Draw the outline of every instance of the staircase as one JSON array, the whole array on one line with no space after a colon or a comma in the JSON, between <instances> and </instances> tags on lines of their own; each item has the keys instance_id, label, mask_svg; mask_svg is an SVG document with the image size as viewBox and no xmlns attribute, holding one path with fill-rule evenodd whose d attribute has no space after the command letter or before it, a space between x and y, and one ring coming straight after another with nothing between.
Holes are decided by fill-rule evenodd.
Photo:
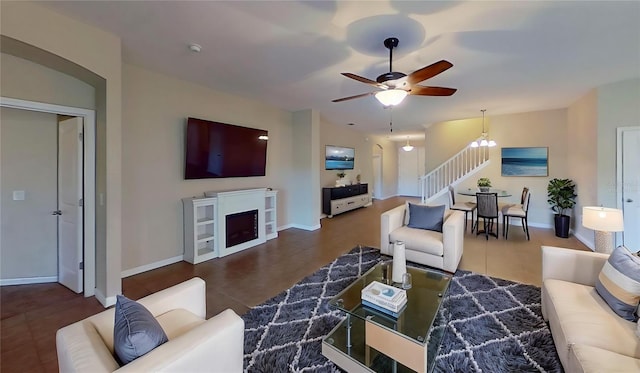
<instances>
[{"instance_id":1,"label":"staircase","mask_svg":"<svg viewBox=\"0 0 640 373\"><path fill-rule=\"evenodd\" d=\"M468 146L427 174L420 177L420 184L421 202L424 204L440 197L448 192L448 186L452 184L456 184L469 177L488 165L490 161L489 158L489 147L475 147Z\"/></svg>"}]
</instances>

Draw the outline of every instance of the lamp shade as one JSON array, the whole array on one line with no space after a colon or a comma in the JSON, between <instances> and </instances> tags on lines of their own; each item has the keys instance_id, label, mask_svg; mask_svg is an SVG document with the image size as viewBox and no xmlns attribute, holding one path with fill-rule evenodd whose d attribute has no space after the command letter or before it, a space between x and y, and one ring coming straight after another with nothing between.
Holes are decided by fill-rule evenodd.
<instances>
[{"instance_id":1,"label":"lamp shade","mask_svg":"<svg viewBox=\"0 0 640 373\"><path fill-rule=\"evenodd\" d=\"M387 90L380 91L375 94L375 98L381 103L386 106L390 106L397 105L402 102L407 95L407 91L400 89L391 89Z\"/></svg>"},{"instance_id":2,"label":"lamp shade","mask_svg":"<svg viewBox=\"0 0 640 373\"><path fill-rule=\"evenodd\" d=\"M598 231L609 232L616 232L624 230L623 215L622 210L617 209L593 206L585 206L583 209L583 221L582 225L587 228Z\"/></svg>"}]
</instances>

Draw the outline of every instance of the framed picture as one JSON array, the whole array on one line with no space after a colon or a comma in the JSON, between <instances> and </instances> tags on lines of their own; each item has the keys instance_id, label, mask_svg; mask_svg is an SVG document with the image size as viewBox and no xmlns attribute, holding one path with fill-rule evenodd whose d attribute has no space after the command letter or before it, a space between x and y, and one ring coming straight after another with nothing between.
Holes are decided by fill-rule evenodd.
<instances>
[{"instance_id":1,"label":"framed picture","mask_svg":"<svg viewBox=\"0 0 640 373\"><path fill-rule=\"evenodd\" d=\"M510 148L501 148L501 169L502 176L548 176L548 147L514 147Z\"/></svg>"}]
</instances>

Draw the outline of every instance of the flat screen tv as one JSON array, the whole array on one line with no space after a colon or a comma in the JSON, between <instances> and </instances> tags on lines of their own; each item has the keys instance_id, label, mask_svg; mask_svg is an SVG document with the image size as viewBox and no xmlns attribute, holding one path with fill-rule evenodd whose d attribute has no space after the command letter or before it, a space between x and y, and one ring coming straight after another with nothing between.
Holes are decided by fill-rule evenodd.
<instances>
[{"instance_id":1,"label":"flat screen tv","mask_svg":"<svg viewBox=\"0 0 640 373\"><path fill-rule=\"evenodd\" d=\"M267 151L268 131L193 118L188 118L186 129L185 179L221 178L238 177L265 176Z\"/></svg>"},{"instance_id":2,"label":"flat screen tv","mask_svg":"<svg viewBox=\"0 0 640 373\"><path fill-rule=\"evenodd\" d=\"M355 149L353 148L336 146L330 145L326 145L325 150L325 170L352 170L354 167L354 161Z\"/></svg>"}]
</instances>

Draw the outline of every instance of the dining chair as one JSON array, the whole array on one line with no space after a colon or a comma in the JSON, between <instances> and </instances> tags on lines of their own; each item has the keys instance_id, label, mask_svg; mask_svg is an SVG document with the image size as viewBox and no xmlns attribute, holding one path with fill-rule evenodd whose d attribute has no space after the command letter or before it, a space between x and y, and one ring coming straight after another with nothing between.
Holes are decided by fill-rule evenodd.
<instances>
[{"instance_id":1,"label":"dining chair","mask_svg":"<svg viewBox=\"0 0 640 373\"><path fill-rule=\"evenodd\" d=\"M466 202L456 203L455 198L455 192L453 187L450 184L448 187L449 191L449 195L450 209L453 210L457 210L461 211L465 213L465 224L464 228L466 232L467 227L467 223L468 213L471 212L472 223L471 232L473 232L475 228L474 219L474 212L477 208L477 204L473 202Z\"/></svg>"},{"instance_id":2,"label":"dining chair","mask_svg":"<svg viewBox=\"0 0 640 373\"><path fill-rule=\"evenodd\" d=\"M484 233L487 240L489 235L498 238L499 229L498 218L498 200L497 193L476 193L476 200L477 206L475 227L476 229L476 235ZM479 218L483 219L484 230L479 230ZM494 219L496 227L495 234L493 231Z\"/></svg>"},{"instance_id":3,"label":"dining chair","mask_svg":"<svg viewBox=\"0 0 640 373\"><path fill-rule=\"evenodd\" d=\"M528 208L529 206L531 193L527 187L525 187L522 194L521 199L521 205L514 205L506 206L502 209L503 223L503 234L506 240L508 238L509 222L511 217L520 218L522 224L523 230L527 236L527 240L530 240L530 237L528 227Z\"/></svg>"}]
</instances>

